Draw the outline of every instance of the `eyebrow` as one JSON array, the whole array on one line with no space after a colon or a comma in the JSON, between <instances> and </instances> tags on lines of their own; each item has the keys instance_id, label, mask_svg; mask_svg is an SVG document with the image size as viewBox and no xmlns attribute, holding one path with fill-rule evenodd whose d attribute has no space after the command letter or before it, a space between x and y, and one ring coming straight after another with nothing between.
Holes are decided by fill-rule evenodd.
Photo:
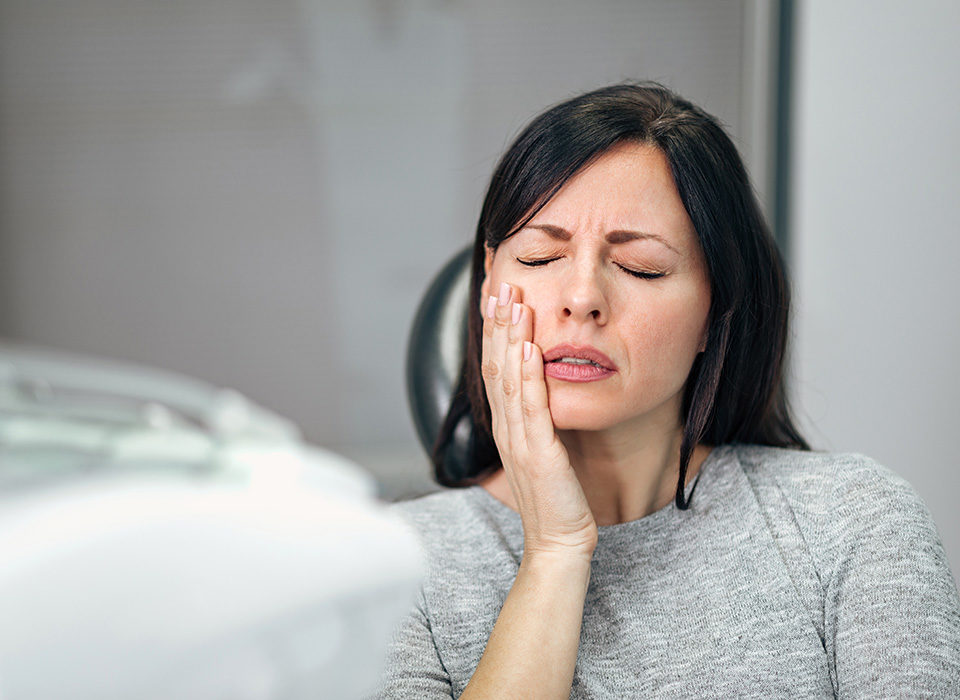
<instances>
[{"instance_id":1,"label":"eyebrow","mask_svg":"<svg viewBox=\"0 0 960 700\"><path fill-rule=\"evenodd\" d=\"M635 240L651 239L658 241L678 254L681 254L676 248L669 243L661 236L657 234L627 230L614 230L606 234L605 239L609 244L617 244L629 242ZM570 231L558 226L549 224L526 225L525 228L540 230L556 240L569 241L573 235Z\"/></svg>"}]
</instances>

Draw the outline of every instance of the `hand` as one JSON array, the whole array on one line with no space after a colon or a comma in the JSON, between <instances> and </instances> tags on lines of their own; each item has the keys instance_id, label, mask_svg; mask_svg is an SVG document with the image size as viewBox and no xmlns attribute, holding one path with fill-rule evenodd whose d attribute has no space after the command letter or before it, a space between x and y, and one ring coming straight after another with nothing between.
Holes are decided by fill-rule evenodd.
<instances>
[{"instance_id":1,"label":"hand","mask_svg":"<svg viewBox=\"0 0 960 700\"><path fill-rule=\"evenodd\" d=\"M597 525L565 448L556 435L549 409L541 350L532 342L533 310L521 303L519 290L503 283L500 288L500 298L489 297L485 304L482 350L482 372L487 395L491 408L493 436L500 455L504 470L520 512L524 533L524 558L544 553L592 557L598 538Z\"/></svg>"}]
</instances>

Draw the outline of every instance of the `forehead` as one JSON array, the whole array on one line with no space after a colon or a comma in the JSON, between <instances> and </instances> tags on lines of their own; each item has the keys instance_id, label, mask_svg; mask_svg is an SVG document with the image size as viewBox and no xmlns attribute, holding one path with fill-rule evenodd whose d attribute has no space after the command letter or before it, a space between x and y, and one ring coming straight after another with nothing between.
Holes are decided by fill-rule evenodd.
<instances>
[{"instance_id":1,"label":"forehead","mask_svg":"<svg viewBox=\"0 0 960 700\"><path fill-rule=\"evenodd\" d=\"M646 144L623 143L606 152L567 181L561 189L530 221L530 225L545 224L560 226L575 233L596 233L601 235L607 231L621 229L656 233L679 245L688 245L695 241L695 230L679 196L666 156L658 148Z\"/></svg>"}]
</instances>

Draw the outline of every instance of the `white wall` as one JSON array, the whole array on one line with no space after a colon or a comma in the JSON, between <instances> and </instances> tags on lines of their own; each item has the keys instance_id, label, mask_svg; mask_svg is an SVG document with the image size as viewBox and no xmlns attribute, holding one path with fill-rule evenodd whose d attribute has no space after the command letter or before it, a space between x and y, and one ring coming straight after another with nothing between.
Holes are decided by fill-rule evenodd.
<instances>
[{"instance_id":1,"label":"white wall","mask_svg":"<svg viewBox=\"0 0 960 700\"><path fill-rule=\"evenodd\" d=\"M628 78L654 78L666 82L719 116L755 163L764 163L763 98L750 93L763 75L752 58L763 31L751 25L761 0L596 0L457 1L419 0L205 0L201 2L131 2L124 0L3 0L0 4L0 335L169 368L237 389L299 423L310 439L379 470L382 478L428 472L408 414L403 383L406 338L419 298L442 263L471 239L484 187L497 157L517 130L543 107L585 89Z\"/></svg>"},{"instance_id":2,"label":"white wall","mask_svg":"<svg viewBox=\"0 0 960 700\"><path fill-rule=\"evenodd\" d=\"M960 421L960 299L957 282L960 241L960 83L959 4L951 0L906 2L886 0L871 2L810 2L798 4L792 235L794 279L798 298L794 393L817 448L866 453L913 483L932 511L956 577L960 571L960 462L955 431Z\"/></svg>"}]
</instances>

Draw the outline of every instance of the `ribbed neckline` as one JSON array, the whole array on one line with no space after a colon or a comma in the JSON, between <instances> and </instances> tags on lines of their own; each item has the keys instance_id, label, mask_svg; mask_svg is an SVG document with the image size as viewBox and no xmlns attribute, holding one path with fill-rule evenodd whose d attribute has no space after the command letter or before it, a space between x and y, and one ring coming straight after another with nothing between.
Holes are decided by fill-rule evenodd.
<instances>
[{"instance_id":1,"label":"ribbed neckline","mask_svg":"<svg viewBox=\"0 0 960 700\"><path fill-rule=\"evenodd\" d=\"M689 499L695 488L696 492L688 510L684 511L678 510L674 500L662 508L639 519L611 525L599 526L598 531L599 542L618 539L625 534L634 535L638 533L658 529L664 524L679 518L685 519L694 516L703 509L710 495L710 482L714 481L715 465L719 464L733 449L732 445L715 446L704 461L696 478L685 486L685 498ZM484 508L516 527L522 529L522 522L519 513L500 501L480 485L476 485L467 489Z\"/></svg>"}]
</instances>

